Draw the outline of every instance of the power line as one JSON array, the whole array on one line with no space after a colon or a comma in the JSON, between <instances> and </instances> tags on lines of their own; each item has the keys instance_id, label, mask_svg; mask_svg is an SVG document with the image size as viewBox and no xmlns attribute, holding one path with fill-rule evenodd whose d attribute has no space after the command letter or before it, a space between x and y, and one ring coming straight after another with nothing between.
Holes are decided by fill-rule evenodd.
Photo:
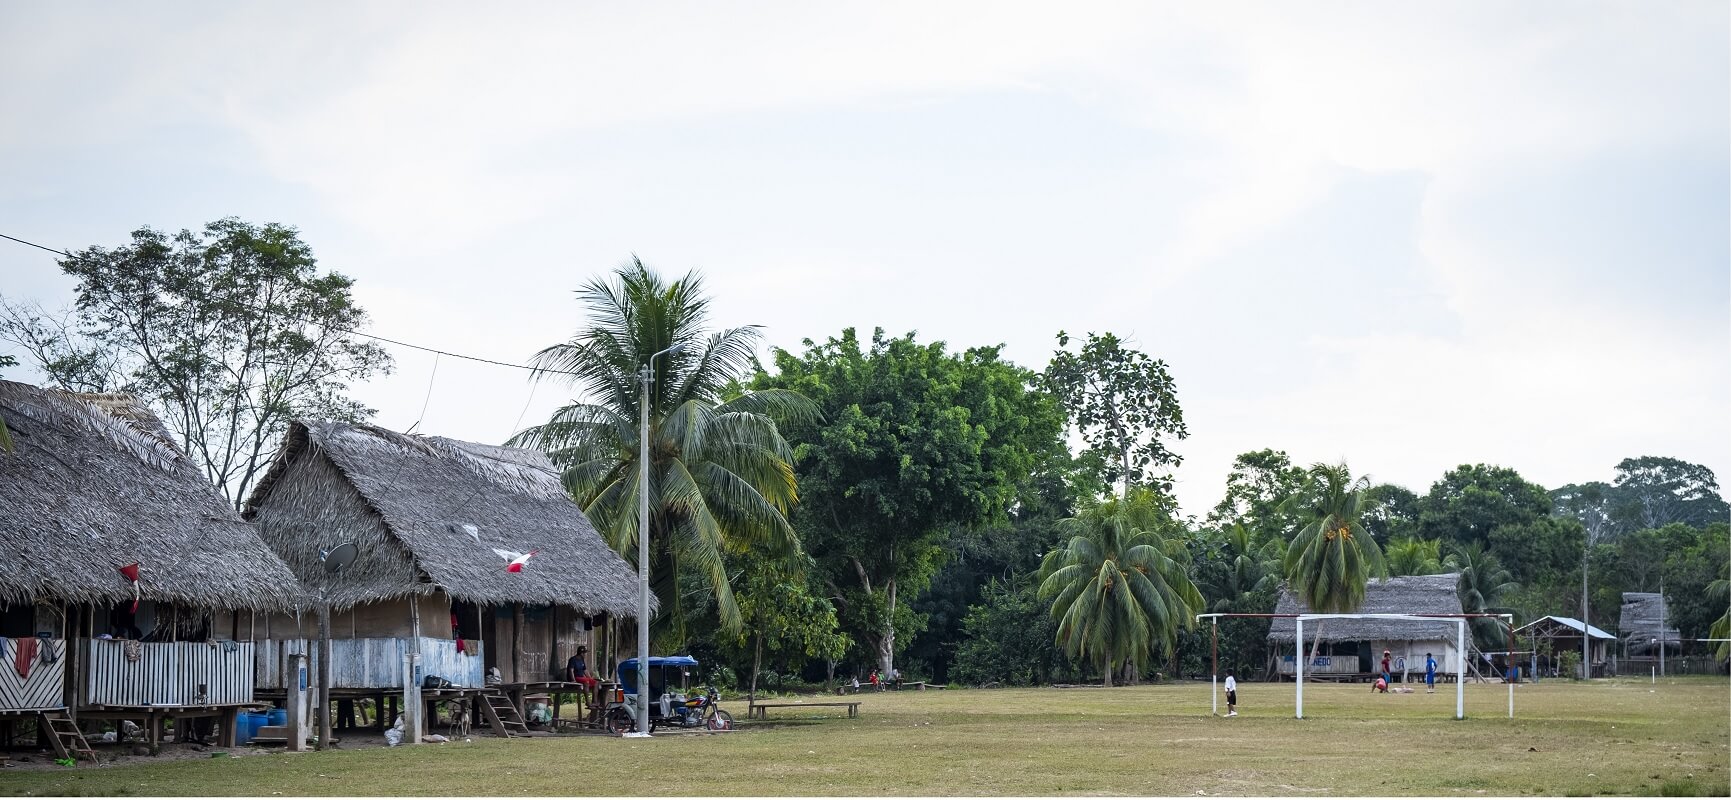
<instances>
[{"instance_id":1,"label":"power line","mask_svg":"<svg viewBox=\"0 0 1731 800\"><path fill-rule=\"evenodd\" d=\"M407 342L340 326L330 324L244 303L237 304L260 313L274 315L325 328L378 341L444 356L538 373L582 376L578 372L537 367L462 354ZM90 260L81 256L1 233L1 238L74 260Z\"/></svg>"}]
</instances>

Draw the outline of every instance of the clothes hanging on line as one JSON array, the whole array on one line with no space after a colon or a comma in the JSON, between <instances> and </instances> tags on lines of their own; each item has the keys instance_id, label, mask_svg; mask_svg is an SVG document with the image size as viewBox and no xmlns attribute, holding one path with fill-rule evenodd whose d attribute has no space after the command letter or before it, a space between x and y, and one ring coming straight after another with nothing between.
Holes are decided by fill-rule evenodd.
<instances>
[{"instance_id":1,"label":"clothes hanging on line","mask_svg":"<svg viewBox=\"0 0 1731 800\"><path fill-rule=\"evenodd\" d=\"M127 661L135 663L140 661L142 656L142 646L138 640L124 640L123 648Z\"/></svg>"},{"instance_id":2,"label":"clothes hanging on line","mask_svg":"<svg viewBox=\"0 0 1731 800\"><path fill-rule=\"evenodd\" d=\"M15 655L14 668L21 679L28 679L30 671L36 659L39 644L37 639L29 637L14 640Z\"/></svg>"},{"instance_id":3,"label":"clothes hanging on line","mask_svg":"<svg viewBox=\"0 0 1731 800\"><path fill-rule=\"evenodd\" d=\"M39 633L36 638L39 640L39 650L42 663L47 664L52 664L58 661L59 657L56 653L52 637L44 633Z\"/></svg>"}]
</instances>

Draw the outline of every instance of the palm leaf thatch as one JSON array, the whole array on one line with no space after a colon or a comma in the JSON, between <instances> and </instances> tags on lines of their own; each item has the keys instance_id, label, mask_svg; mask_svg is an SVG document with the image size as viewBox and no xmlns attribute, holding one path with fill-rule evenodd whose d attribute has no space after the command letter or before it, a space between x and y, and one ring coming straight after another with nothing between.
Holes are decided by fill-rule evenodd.
<instances>
[{"instance_id":1,"label":"palm leaf thatch","mask_svg":"<svg viewBox=\"0 0 1731 800\"><path fill-rule=\"evenodd\" d=\"M180 452L159 419L128 396L77 394L0 380L0 417L9 431L13 449L0 455L0 602L21 603L37 600L101 604L130 601L134 587L117 570L135 562L141 565L140 594L145 599L211 609L287 610L303 598L302 587L251 526L244 523L193 463Z\"/></svg>"},{"instance_id":2,"label":"palm leaf thatch","mask_svg":"<svg viewBox=\"0 0 1731 800\"><path fill-rule=\"evenodd\" d=\"M244 515L257 523L265 539L312 588L322 589L335 608L442 590L455 598L486 605L511 602L564 605L581 611L635 618L639 584L631 567L605 545L590 522L566 494L557 472L543 454L532 451L396 433L375 426L298 420L292 423L279 453L249 499ZM335 579L327 577L319 560L320 552L346 542L356 543L361 555ZM495 550L537 554L519 572L511 573Z\"/></svg>"}]
</instances>

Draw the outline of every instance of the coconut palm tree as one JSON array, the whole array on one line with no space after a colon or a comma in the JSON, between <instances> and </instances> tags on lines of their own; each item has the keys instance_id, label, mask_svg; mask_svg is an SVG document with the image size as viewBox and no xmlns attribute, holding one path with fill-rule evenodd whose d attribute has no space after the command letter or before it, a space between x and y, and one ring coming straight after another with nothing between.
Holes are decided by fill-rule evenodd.
<instances>
[{"instance_id":1,"label":"coconut palm tree","mask_svg":"<svg viewBox=\"0 0 1731 800\"><path fill-rule=\"evenodd\" d=\"M1360 520L1367 507L1362 496L1371 484L1365 476L1354 480L1345 464L1334 466L1318 463L1306 471L1313 483L1312 492L1296 496L1298 502L1307 503L1306 521L1287 549L1284 568L1289 587L1315 613L1350 613L1362 607L1367 580L1387 574L1381 551ZM1325 622L1318 622L1310 658L1314 659L1319 648Z\"/></svg>"},{"instance_id":2,"label":"coconut palm tree","mask_svg":"<svg viewBox=\"0 0 1731 800\"><path fill-rule=\"evenodd\" d=\"M1428 575L1439 574L1445 570L1442 560L1441 541L1436 539L1423 539L1415 537L1396 537L1389 542L1384 552L1388 573L1393 576Z\"/></svg>"},{"instance_id":3,"label":"coconut palm tree","mask_svg":"<svg viewBox=\"0 0 1731 800\"><path fill-rule=\"evenodd\" d=\"M1275 586L1279 580L1281 557L1279 540L1266 541L1260 548L1253 546L1250 531L1240 523L1234 523L1225 530L1220 555L1226 562L1224 572L1207 581L1205 596L1213 599L1208 606L1209 612L1220 613L1248 612L1249 597L1254 593Z\"/></svg>"},{"instance_id":4,"label":"coconut palm tree","mask_svg":"<svg viewBox=\"0 0 1731 800\"><path fill-rule=\"evenodd\" d=\"M573 384L585 397L557 410L547 423L519 432L509 443L544 450L563 471L564 486L613 548L635 563L639 533L638 492L649 493L651 582L660 606L653 623L659 647L683 643L687 598L707 595L714 598L722 627L736 634L742 621L724 566L724 553L756 552L760 557L794 560L800 555L800 543L785 517L798 498L790 448L777 423L814 418L815 406L797 393L781 390L738 392L738 382L752 366L759 334L754 326L705 332L709 302L697 273L669 282L634 258L609 277L591 280L576 292L589 317L588 325L567 342L542 349L534 358L537 379L556 378ZM681 349L655 360L649 404L649 486L640 486L641 371L653 355L678 345Z\"/></svg>"},{"instance_id":5,"label":"coconut palm tree","mask_svg":"<svg viewBox=\"0 0 1731 800\"><path fill-rule=\"evenodd\" d=\"M1458 590L1464 613L1514 613L1504 603L1504 597L1519 589L1519 584L1513 581L1510 572L1501 566L1499 560L1477 541L1453 546L1443 565L1460 574ZM1481 646L1493 647L1504 638L1501 626L1493 619L1480 618L1472 620L1471 628Z\"/></svg>"},{"instance_id":6,"label":"coconut palm tree","mask_svg":"<svg viewBox=\"0 0 1731 800\"><path fill-rule=\"evenodd\" d=\"M1710 625L1709 638L1720 640L1716 649L1716 657L1721 660L1731 657L1731 641L1731 564L1724 564L1721 568L1722 577L1709 583L1705 592L1710 602L1725 610L1721 617Z\"/></svg>"},{"instance_id":7,"label":"coconut palm tree","mask_svg":"<svg viewBox=\"0 0 1731 800\"><path fill-rule=\"evenodd\" d=\"M1070 539L1046 555L1041 565L1039 597L1053 602L1051 614L1058 623L1057 641L1072 658L1096 662L1109 687L1115 669L1127 661L1140 661L1153 655L1157 647L1170 651L1179 629L1191 627L1204 602L1181 562L1172 556L1184 553L1182 543L1158 535L1159 512L1154 492L1145 488L1131 488L1123 499L1112 499L1059 524Z\"/></svg>"}]
</instances>

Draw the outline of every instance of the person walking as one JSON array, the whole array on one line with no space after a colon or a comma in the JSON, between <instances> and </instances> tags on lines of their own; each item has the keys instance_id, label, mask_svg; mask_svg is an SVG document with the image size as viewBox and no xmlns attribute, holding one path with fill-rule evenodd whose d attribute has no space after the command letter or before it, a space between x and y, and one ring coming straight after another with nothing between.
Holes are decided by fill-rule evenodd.
<instances>
[{"instance_id":1,"label":"person walking","mask_svg":"<svg viewBox=\"0 0 1731 800\"><path fill-rule=\"evenodd\" d=\"M1437 665L1431 653L1427 652L1425 666L1425 680L1427 687L1427 693L1435 693L1434 685Z\"/></svg>"},{"instance_id":2,"label":"person walking","mask_svg":"<svg viewBox=\"0 0 1731 800\"><path fill-rule=\"evenodd\" d=\"M1381 661L1381 676L1385 685L1392 683L1391 656L1391 651L1385 649Z\"/></svg>"},{"instance_id":3,"label":"person walking","mask_svg":"<svg viewBox=\"0 0 1731 800\"><path fill-rule=\"evenodd\" d=\"M1227 700L1228 710L1227 718L1238 715L1235 709L1236 703L1236 683L1233 671L1229 669L1227 675L1224 685Z\"/></svg>"}]
</instances>

